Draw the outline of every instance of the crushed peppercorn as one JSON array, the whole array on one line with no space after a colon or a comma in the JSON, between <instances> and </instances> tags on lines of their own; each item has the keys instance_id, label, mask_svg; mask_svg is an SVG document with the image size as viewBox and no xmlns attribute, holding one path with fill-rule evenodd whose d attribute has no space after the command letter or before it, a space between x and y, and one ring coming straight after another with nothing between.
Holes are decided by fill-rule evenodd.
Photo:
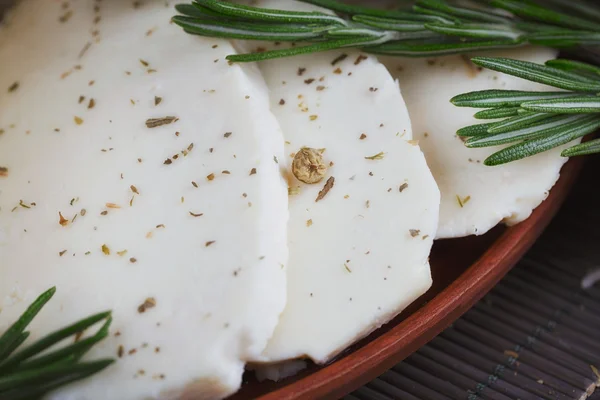
<instances>
[{"instance_id":1,"label":"crushed peppercorn","mask_svg":"<svg viewBox=\"0 0 600 400\"><path fill-rule=\"evenodd\" d=\"M306 147L302 147L295 155L292 164L292 173L298 180L304 183L311 184L318 183L324 178L327 171L327 167L323 159L322 152L316 149Z\"/></svg>"}]
</instances>

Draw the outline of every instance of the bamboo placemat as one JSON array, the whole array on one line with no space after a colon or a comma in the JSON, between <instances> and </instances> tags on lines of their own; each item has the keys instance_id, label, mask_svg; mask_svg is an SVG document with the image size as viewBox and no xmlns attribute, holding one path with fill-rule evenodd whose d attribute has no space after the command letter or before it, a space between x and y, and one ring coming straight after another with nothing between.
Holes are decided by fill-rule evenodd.
<instances>
[{"instance_id":1,"label":"bamboo placemat","mask_svg":"<svg viewBox=\"0 0 600 400\"><path fill-rule=\"evenodd\" d=\"M448 329L428 344L386 373L348 396L347 400L527 400L540 399L557 400L586 399L600 400L600 284L588 290L581 289L581 280L591 269L600 268L600 182L594 174L600 170L600 157L596 156L588 161L582 175L559 214L531 251L487 296Z\"/></svg>"}]
</instances>

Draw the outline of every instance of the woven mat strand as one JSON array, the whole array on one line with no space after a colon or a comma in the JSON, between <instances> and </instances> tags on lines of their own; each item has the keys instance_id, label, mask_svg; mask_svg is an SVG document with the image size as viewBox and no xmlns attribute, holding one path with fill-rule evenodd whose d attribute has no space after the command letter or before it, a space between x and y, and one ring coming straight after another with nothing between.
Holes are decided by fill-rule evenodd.
<instances>
[{"instance_id":1,"label":"woven mat strand","mask_svg":"<svg viewBox=\"0 0 600 400\"><path fill-rule=\"evenodd\" d=\"M584 171L558 216L529 253L487 296L443 333L404 361L375 380L346 397L347 400L529 400L537 399L562 400L583 399L600 400L600 284L586 291L581 289L581 281L587 272L600 267L600 182L594 172L600 171L600 157L592 157L587 163Z\"/></svg>"}]
</instances>

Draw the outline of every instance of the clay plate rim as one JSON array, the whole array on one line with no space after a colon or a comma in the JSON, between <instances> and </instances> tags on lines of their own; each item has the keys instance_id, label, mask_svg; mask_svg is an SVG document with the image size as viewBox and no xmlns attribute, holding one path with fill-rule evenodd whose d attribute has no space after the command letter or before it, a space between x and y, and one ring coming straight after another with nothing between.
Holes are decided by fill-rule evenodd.
<instances>
[{"instance_id":1,"label":"clay plate rim","mask_svg":"<svg viewBox=\"0 0 600 400\"><path fill-rule=\"evenodd\" d=\"M370 341L341 358L309 375L299 379L258 398L261 400L338 399L374 379L424 345L440 333L469 309L489 291L518 261L534 243L551 221L566 198L584 163L584 159L580 157L571 160L563 167L560 178L548 197L533 213L529 219L513 227L506 229L484 254L453 282L425 305L380 336Z\"/></svg>"}]
</instances>

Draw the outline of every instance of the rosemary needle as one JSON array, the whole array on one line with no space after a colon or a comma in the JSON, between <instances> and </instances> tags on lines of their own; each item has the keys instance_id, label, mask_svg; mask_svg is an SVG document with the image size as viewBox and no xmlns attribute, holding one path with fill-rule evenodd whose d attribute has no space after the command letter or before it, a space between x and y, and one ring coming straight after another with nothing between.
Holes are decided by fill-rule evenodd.
<instances>
[{"instance_id":1,"label":"rosemary needle","mask_svg":"<svg viewBox=\"0 0 600 400\"><path fill-rule=\"evenodd\" d=\"M109 359L88 362L80 362L81 358L96 344L106 337L112 320L110 312L98 313L48 335L31 344L23 350L18 350L30 335L26 328L56 292L56 288L51 288L38 297L21 316L0 338L0 399L7 400L29 399L39 397L50 391L67 384L90 376L102 370L112 364L115 360ZM78 334L103 321L102 325L94 335L75 342L71 344L50 352L44 351L67 338Z\"/></svg>"}]
</instances>

